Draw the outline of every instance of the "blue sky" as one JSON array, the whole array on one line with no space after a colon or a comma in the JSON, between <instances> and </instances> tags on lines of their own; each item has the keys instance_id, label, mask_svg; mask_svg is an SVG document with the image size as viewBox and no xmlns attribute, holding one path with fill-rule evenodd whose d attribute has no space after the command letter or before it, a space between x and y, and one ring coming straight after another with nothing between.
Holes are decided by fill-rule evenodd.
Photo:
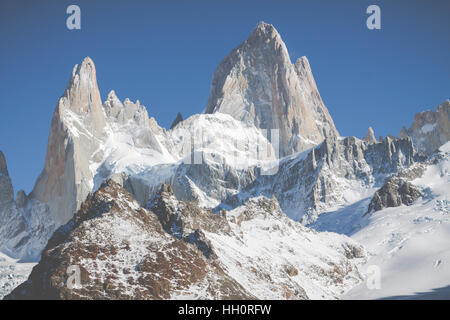
<instances>
[{"instance_id":1,"label":"blue sky","mask_svg":"<svg viewBox=\"0 0 450 320\"><path fill-rule=\"evenodd\" d=\"M185 117L202 111L206 104L213 72L220 61L246 38L260 20L273 24L283 37L293 61L304 54L308 57L321 94L341 135L364 136L369 125L373 127L376 135L398 134L402 125L411 126L414 113L432 108L450 96L450 1L399 1L316 1L254 1L248 0L228 1L99 1L17 1L1 0L0 5L0 92L1 102L0 125L0 149L5 153L15 190L23 189L29 193L43 167L51 118L58 99L66 87L72 68L87 55L95 61L102 100L112 88L121 99L140 100L162 126L168 127L179 111ZM373 3L381 7L381 30L367 30L365 9ZM66 25L66 9L72 3L81 7L81 30L67 30Z\"/></svg>"}]
</instances>

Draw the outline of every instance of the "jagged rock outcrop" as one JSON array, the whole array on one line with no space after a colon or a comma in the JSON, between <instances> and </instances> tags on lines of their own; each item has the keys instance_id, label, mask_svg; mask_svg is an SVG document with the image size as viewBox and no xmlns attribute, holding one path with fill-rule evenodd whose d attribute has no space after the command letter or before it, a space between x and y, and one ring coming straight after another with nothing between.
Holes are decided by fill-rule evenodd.
<instances>
[{"instance_id":1,"label":"jagged rock outcrop","mask_svg":"<svg viewBox=\"0 0 450 320\"><path fill-rule=\"evenodd\" d=\"M179 123L183 121L183 118L180 112L178 112L176 117L172 123L170 127L170 129L172 129Z\"/></svg>"},{"instance_id":2,"label":"jagged rock outcrop","mask_svg":"<svg viewBox=\"0 0 450 320\"><path fill-rule=\"evenodd\" d=\"M296 63L292 64L286 47L279 34L272 25L261 22L257 26L246 40L229 54L220 64L214 73L210 95L207 105L206 113L220 112L229 114L239 120L253 123L256 127L264 129L278 129L280 138L279 149L280 156L285 156L311 147L323 141L325 137L338 134L332 119L319 94L308 60L304 57L298 59Z\"/></svg>"},{"instance_id":3,"label":"jagged rock outcrop","mask_svg":"<svg viewBox=\"0 0 450 320\"><path fill-rule=\"evenodd\" d=\"M113 89L108 95L107 99L104 104L104 108L107 119L107 138L105 143L112 142L124 137L130 140L126 142L138 148L144 148L152 150L162 154L172 153L173 146L167 134L165 129L161 128L153 117L149 118L146 107L140 104L138 99L134 104L130 99L126 98L122 104Z\"/></svg>"},{"instance_id":4,"label":"jagged rock outcrop","mask_svg":"<svg viewBox=\"0 0 450 320\"><path fill-rule=\"evenodd\" d=\"M124 125L131 121L135 124L143 127L147 127L150 125L150 121L147 110L145 106L141 105L139 99L134 104L130 99L126 98L123 103L119 99L116 94L112 89L108 95L107 99L103 105L105 112L108 118L122 125Z\"/></svg>"},{"instance_id":5,"label":"jagged rock outcrop","mask_svg":"<svg viewBox=\"0 0 450 320\"><path fill-rule=\"evenodd\" d=\"M366 214L381 210L390 207L397 207L403 205L411 205L418 199L425 196L429 196L429 189L417 186L414 184L414 180L421 178L429 167L440 163L449 158L449 151L441 150L442 146L426 158L420 157L416 162L409 166L404 168L400 168L394 175L388 178L380 189L376 191L368 207ZM444 167L443 171L444 175L446 171Z\"/></svg>"},{"instance_id":6,"label":"jagged rock outcrop","mask_svg":"<svg viewBox=\"0 0 450 320\"><path fill-rule=\"evenodd\" d=\"M406 132L402 129L400 135L403 136L406 134L411 137L417 150L427 155L431 154L448 141L450 140L450 101L446 100L436 107L434 111L429 110L416 114L414 118L414 122L410 128Z\"/></svg>"},{"instance_id":7,"label":"jagged rock outcrop","mask_svg":"<svg viewBox=\"0 0 450 320\"><path fill-rule=\"evenodd\" d=\"M304 299L319 296L335 297L340 291L360 281L357 265L365 260L366 254L360 246L344 236L329 233L320 234L294 223L283 214L276 201L262 198L252 201L237 211L216 215L191 203L180 201L175 197L169 185L164 184L154 201L151 210L142 208L131 195L113 180L108 180L94 194L90 194L76 215L65 225L59 228L50 240L39 263L33 270L28 280L14 290L6 299L172 299L176 298L213 299L271 298ZM254 236L272 238L273 247L254 241ZM71 281L74 270L79 270L79 283ZM281 258L267 260L266 255ZM280 253L276 248L285 248ZM252 234L250 224L254 226Z\"/></svg>"},{"instance_id":8,"label":"jagged rock outcrop","mask_svg":"<svg viewBox=\"0 0 450 320\"><path fill-rule=\"evenodd\" d=\"M235 206L244 202L255 194L262 194L268 196L275 195L284 211L293 219L302 221L306 224L314 221L318 215L330 208L354 200L345 198L350 193L358 194L362 190L383 184L385 177L422 159L415 152L411 139L392 139L388 137L380 143L368 143L354 137L340 138L329 137L318 147L293 157L287 157L278 163L278 171L275 175L260 176L256 174L252 179L242 180L237 193L223 200L223 205ZM242 181L249 181L245 186Z\"/></svg>"},{"instance_id":9,"label":"jagged rock outcrop","mask_svg":"<svg viewBox=\"0 0 450 320\"><path fill-rule=\"evenodd\" d=\"M362 140L369 143L377 143L377 141L375 137L374 131L373 131L372 127L369 127L366 135Z\"/></svg>"},{"instance_id":10,"label":"jagged rock outcrop","mask_svg":"<svg viewBox=\"0 0 450 320\"><path fill-rule=\"evenodd\" d=\"M376 192L369 205L367 213L381 210L388 207L397 207L403 205L409 205L413 204L416 200L424 195L422 191L407 180L396 177L394 177L387 180L383 187Z\"/></svg>"},{"instance_id":11,"label":"jagged rock outcrop","mask_svg":"<svg viewBox=\"0 0 450 320\"><path fill-rule=\"evenodd\" d=\"M409 138L407 130L405 126L402 126L402 128L399 134L398 138L403 139L407 138L408 136Z\"/></svg>"}]
</instances>

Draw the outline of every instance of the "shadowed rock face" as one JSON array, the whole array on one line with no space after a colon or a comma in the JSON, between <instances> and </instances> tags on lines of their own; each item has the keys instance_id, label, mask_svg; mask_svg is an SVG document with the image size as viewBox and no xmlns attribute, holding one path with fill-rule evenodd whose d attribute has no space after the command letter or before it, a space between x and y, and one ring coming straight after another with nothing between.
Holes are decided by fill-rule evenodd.
<instances>
[{"instance_id":1,"label":"shadowed rock face","mask_svg":"<svg viewBox=\"0 0 450 320\"><path fill-rule=\"evenodd\" d=\"M0 150L0 210L2 205L5 205L10 203L14 200L14 196L12 184L10 179L4 154Z\"/></svg>"},{"instance_id":2,"label":"shadowed rock face","mask_svg":"<svg viewBox=\"0 0 450 320\"><path fill-rule=\"evenodd\" d=\"M176 117L172 123L170 127L170 129L173 129L176 125L182 121L183 121L183 118L180 112L178 112Z\"/></svg>"},{"instance_id":3,"label":"shadowed rock face","mask_svg":"<svg viewBox=\"0 0 450 320\"><path fill-rule=\"evenodd\" d=\"M321 142L327 135L338 135L332 119L323 103L317 88L308 60L304 57L298 59L294 66L291 62L287 49L279 34L272 25L261 22L241 45L230 53L220 64L214 73L210 95L205 113L212 113L216 112L227 113L239 120L251 122L257 127L263 129L280 129L280 156L288 155L311 147Z\"/></svg>"},{"instance_id":4,"label":"shadowed rock face","mask_svg":"<svg viewBox=\"0 0 450 320\"><path fill-rule=\"evenodd\" d=\"M378 190L375 194L370 203L368 209L368 213L381 210L385 208L392 207L397 207L403 205L411 205L414 201L423 196L423 192L419 188L415 186L411 183L401 178L394 177L387 180L383 187Z\"/></svg>"}]
</instances>

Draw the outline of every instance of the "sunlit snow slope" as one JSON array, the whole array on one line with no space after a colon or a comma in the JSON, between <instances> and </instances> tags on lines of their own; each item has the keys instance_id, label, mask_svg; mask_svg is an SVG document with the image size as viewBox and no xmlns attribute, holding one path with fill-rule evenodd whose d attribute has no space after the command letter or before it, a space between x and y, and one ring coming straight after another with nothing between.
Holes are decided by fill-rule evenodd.
<instances>
[{"instance_id":1,"label":"sunlit snow slope","mask_svg":"<svg viewBox=\"0 0 450 320\"><path fill-rule=\"evenodd\" d=\"M379 289L365 283L360 284L342 297L346 299L377 299L381 298L396 299L450 299L450 192L449 188L450 176L450 145L448 141L440 150L440 154L428 165L423 175L411 182L424 190L425 195L411 206L403 206L383 209L360 218L367 206L369 200L365 199L339 212L333 218L334 222L325 214L313 225L318 229L324 230L328 229L345 233L361 244L368 250L370 258L362 270L372 281L375 275L373 266L378 267L380 272L380 284ZM335 220L342 220L342 224Z\"/></svg>"}]
</instances>

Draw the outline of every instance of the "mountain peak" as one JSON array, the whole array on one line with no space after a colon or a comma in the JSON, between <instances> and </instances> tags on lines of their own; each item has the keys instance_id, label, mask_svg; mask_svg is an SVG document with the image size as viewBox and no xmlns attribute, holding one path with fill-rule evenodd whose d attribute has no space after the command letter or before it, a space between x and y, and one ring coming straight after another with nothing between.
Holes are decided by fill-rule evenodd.
<instances>
[{"instance_id":1,"label":"mountain peak","mask_svg":"<svg viewBox=\"0 0 450 320\"><path fill-rule=\"evenodd\" d=\"M269 38L281 37L280 35L273 25L264 22L264 21L260 21L250 35L250 37L254 36L258 37Z\"/></svg>"},{"instance_id":2,"label":"mountain peak","mask_svg":"<svg viewBox=\"0 0 450 320\"><path fill-rule=\"evenodd\" d=\"M238 120L253 124L259 129L274 129L280 131L279 136L280 156L284 156L307 149L323 141L327 135L339 135L319 93L307 59L303 57L297 60L296 66L292 64L288 51L277 30L271 25L264 22L260 22L245 41L228 55L217 68L214 74L209 98L206 109L206 113L213 113L217 112L229 114Z\"/></svg>"},{"instance_id":3,"label":"mountain peak","mask_svg":"<svg viewBox=\"0 0 450 320\"><path fill-rule=\"evenodd\" d=\"M104 125L104 118L102 120L101 99L97 83L95 65L91 58L87 57L80 63L74 66L68 85L63 95L60 100L59 105L69 109L80 115L91 113L94 115L94 121L98 125L98 129L102 129Z\"/></svg>"},{"instance_id":4,"label":"mountain peak","mask_svg":"<svg viewBox=\"0 0 450 320\"><path fill-rule=\"evenodd\" d=\"M67 222L90 191L89 182L92 178L92 173L89 167L91 159L90 152L99 148L99 141L105 134L106 121L96 77L96 68L91 58L87 57L81 63L74 66L67 87L56 106L51 125L44 168L35 185L30 197L47 204L57 226Z\"/></svg>"},{"instance_id":5,"label":"mountain peak","mask_svg":"<svg viewBox=\"0 0 450 320\"><path fill-rule=\"evenodd\" d=\"M291 62L286 46L283 41L281 36L273 25L264 22L260 22L253 30L245 41L240 45L240 51L245 52L258 52L259 50L263 51L257 55L263 54L264 56L270 55L274 55L282 57L287 63L291 63Z\"/></svg>"},{"instance_id":6,"label":"mountain peak","mask_svg":"<svg viewBox=\"0 0 450 320\"><path fill-rule=\"evenodd\" d=\"M178 112L176 117L172 123L170 127L170 129L174 128L176 125L182 121L183 121L183 118L180 112Z\"/></svg>"},{"instance_id":7,"label":"mountain peak","mask_svg":"<svg viewBox=\"0 0 450 320\"><path fill-rule=\"evenodd\" d=\"M114 90L112 90L108 93L107 98L107 100L114 100L118 99L118 98Z\"/></svg>"},{"instance_id":8,"label":"mountain peak","mask_svg":"<svg viewBox=\"0 0 450 320\"><path fill-rule=\"evenodd\" d=\"M83 83L84 84L88 84L91 88L95 85L96 86L97 85L96 78L96 70L95 65L93 61L90 57L87 57L83 59L82 63L78 64L75 65L72 72L71 78L69 82L69 88L70 86L75 84L77 80L75 79L79 78Z\"/></svg>"},{"instance_id":9,"label":"mountain peak","mask_svg":"<svg viewBox=\"0 0 450 320\"><path fill-rule=\"evenodd\" d=\"M369 126L365 138L364 136L363 140L369 143L376 143L377 141L375 137L373 128Z\"/></svg>"}]
</instances>

